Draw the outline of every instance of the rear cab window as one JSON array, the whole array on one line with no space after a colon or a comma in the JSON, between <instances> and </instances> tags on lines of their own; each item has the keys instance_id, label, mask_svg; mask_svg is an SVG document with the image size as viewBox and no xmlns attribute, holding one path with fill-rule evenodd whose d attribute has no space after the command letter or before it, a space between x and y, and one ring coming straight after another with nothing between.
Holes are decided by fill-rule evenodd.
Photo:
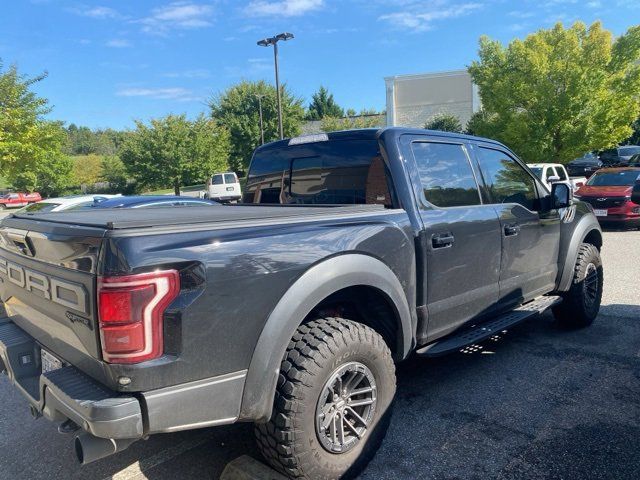
<instances>
[{"instance_id":1,"label":"rear cab window","mask_svg":"<svg viewBox=\"0 0 640 480\"><path fill-rule=\"evenodd\" d=\"M252 162L243 199L244 203L271 204L334 205L355 204L380 204L392 208L392 183L376 139L333 139L325 141L321 141L285 146L281 145L263 149L257 151Z\"/></svg>"}]
</instances>

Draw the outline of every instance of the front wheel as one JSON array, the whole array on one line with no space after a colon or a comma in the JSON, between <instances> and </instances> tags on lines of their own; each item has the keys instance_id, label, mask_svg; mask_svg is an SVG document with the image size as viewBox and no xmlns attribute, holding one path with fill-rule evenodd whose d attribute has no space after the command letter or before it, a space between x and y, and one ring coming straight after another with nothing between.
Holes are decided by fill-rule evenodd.
<instances>
[{"instance_id":1,"label":"front wheel","mask_svg":"<svg viewBox=\"0 0 640 480\"><path fill-rule=\"evenodd\" d=\"M580 247L574 269L574 273L570 289L562 295L563 299L562 303L552 309L556 319L565 326L577 328L589 326L598 315L602 298L603 284L603 269L599 251L594 245L583 243Z\"/></svg>"},{"instance_id":2,"label":"front wheel","mask_svg":"<svg viewBox=\"0 0 640 480\"><path fill-rule=\"evenodd\" d=\"M395 370L390 351L382 337L369 327L346 319L331 317L309 321L299 327L290 343L280 370L272 417L268 423L256 425L255 432L259 448L272 466L292 479L334 479L354 476L370 461L382 442L390 421L392 403L396 388Z\"/></svg>"}]
</instances>

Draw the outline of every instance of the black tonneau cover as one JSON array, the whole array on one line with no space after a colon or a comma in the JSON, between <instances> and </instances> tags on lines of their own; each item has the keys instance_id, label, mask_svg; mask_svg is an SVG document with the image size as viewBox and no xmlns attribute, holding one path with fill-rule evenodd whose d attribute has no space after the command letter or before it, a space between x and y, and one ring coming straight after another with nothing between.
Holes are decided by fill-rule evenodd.
<instances>
[{"instance_id":1,"label":"black tonneau cover","mask_svg":"<svg viewBox=\"0 0 640 480\"><path fill-rule=\"evenodd\" d=\"M174 206L151 208L127 209L96 209L66 212L21 214L15 214L8 218L40 221L86 227L92 227L113 230L132 228L144 228L220 222L278 219L288 217L313 217L331 214L350 214L383 210L385 206L379 205L314 206L280 205L269 206L249 205L227 205L223 206L182 207Z\"/></svg>"}]
</instances>

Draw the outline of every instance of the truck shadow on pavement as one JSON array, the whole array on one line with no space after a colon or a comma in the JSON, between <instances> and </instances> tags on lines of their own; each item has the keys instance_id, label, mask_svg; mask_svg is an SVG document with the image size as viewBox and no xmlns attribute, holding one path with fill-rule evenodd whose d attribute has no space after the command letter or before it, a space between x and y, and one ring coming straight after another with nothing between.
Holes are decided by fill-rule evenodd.
<instances>
[{"instance_id":1,"label":"truck shadow on pavement","mask_svg":"<svg viewBox=\"0 0 640 480\"><path fill-rule=\"evenodd\" d=\"M560 328L548 314L533 319L483 343L471 354L459 353L433 359L413 357L398 366L398 385L396 402L389 432L377 455L362 475L362 479L521 478L640 478L639 448L640 428L640 362L637 357L640 307L633 305L610 305L602 307L602 313L591 328L573 331ZM261 459L253 441L252 424L240 424L197 431L153 436L147 441L139 441L120 454L84 467L77 466L73 454L72 437L62 437L51 424L23 447L28 451L36 449L37 455L26 470L32 471L37 463L48 470L35 472L28 478L154 479L217 479L228 462L243 454ZM8 473L22 474L17 458L8 461Z\"/></svg>"}]
</instances>

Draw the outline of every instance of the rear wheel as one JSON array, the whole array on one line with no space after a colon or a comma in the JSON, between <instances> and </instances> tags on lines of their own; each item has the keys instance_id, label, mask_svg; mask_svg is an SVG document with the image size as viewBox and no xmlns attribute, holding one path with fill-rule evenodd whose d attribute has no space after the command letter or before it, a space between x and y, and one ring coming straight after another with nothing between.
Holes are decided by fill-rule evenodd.
<instances>
[{"instance_id":1,"label":"rear wheel","mask_svg":"<svg viewBox=\"0 0 640 480\"><path fill-rule=\"evenodd\" d=\"M561 324L571 327L585 327L591 325L598 314L601 302L603 286L603 269L599 251L594 245L583 243L580 247L574 269L574 273L571 288L563 294L563 302L553 309L554 316Z\"/></svg>"},{"instance_id":2,"label":"rear wheel","mask_svg":"<svg viewBox=\"0 0 640 480\"><path fill-rule=\"evenodd\" d=\"M367 464L379 447L389 425L392 402L395 392L395 369L389 349L381 336L369 327L345 319L332 317L313 320L301 325L292 339L281 366L272 417L268 423L256 425L255 432L259 447L272 466L289 477L296 479L334 479L354 476Z\"/></svg>"}]
</instances>

